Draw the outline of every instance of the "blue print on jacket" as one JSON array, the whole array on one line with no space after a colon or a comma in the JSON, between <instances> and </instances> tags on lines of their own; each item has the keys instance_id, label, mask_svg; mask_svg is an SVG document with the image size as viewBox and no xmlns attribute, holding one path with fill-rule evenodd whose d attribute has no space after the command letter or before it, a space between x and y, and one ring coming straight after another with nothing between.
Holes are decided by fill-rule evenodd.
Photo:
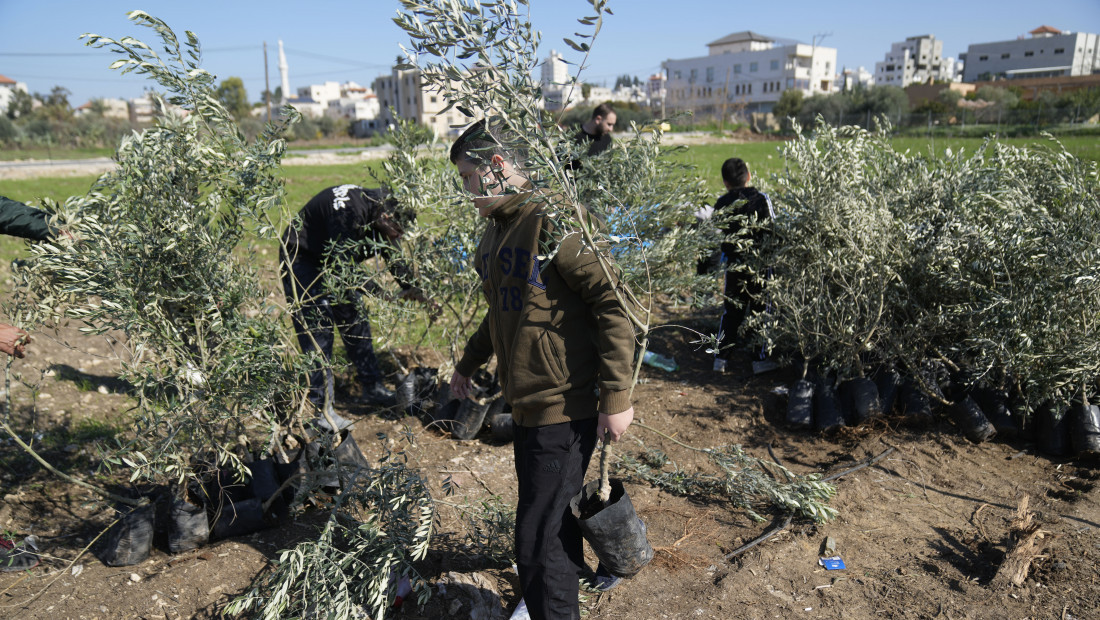
<instances>
[{"instance_id":1,"label":"blue print on jacket","mask_svg":"<svg viewBox=\"0 0 1100 620\"><path fill-rule=\"evenodd\" d=\"M521 286L506 286L506 280L510 278L517 278L541 290L545 290L546 286L541 280L540 266L541 262L536 257L533 261L531 252L525 249L512 247L502 247L498 250L496 266L501 276L499 291L502 311L517 311L522 309ZM481 266L475 266L476 270L483 281L487 280L489 275L484 266L489 264L490 254L485 252L481 256Z\"/></svg>"}]
</instances>

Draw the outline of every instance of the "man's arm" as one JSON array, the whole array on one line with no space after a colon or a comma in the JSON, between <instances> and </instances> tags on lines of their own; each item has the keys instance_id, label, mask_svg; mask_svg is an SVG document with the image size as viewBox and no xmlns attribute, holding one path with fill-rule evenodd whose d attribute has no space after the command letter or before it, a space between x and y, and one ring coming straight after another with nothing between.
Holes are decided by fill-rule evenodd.
<instances>
[{"instance_id":1,"label":"man's arm","mask_svg":"<svg viewBox=\"0 0 1100 620\"><path fill-rule=\"evenodd\" d=\"M595 253L584 245L579 234L573 234L564 239L554 259L558 271L571 289L578 293L589 308L597 323L597 346L600 359L599 378L599 413L613 415L632 410L630 397L633 383L633 366L635 341L633 325L615 294L614 284L606 277Z\"/></svg>"},{"instance_id":2,"label":"man's arm","mask_svg":"<svg viewBox=\"0 0 1100 620\"><path fill-rule=\"evenodd\" d=\"M57 232L49 226L47 222L49 216L47 212L30 207L24 204L0 195L0 233L41 241L51 238Z\"/></svg>"},{"instance_id":3,"label":"man's arm","mask_svg":"<svg viewBox=\"0 0 1100 620\"><path fill-rule=\"evenodd\" d=\"M461 399L466 397L470 386L470 378L478 368L487 363L494 351L492 345L489 329L489 318L487 313L478 328L468 341L464 349L462 357L457 363L450 383L452 394Z\"/></svg>"}]
</instances>

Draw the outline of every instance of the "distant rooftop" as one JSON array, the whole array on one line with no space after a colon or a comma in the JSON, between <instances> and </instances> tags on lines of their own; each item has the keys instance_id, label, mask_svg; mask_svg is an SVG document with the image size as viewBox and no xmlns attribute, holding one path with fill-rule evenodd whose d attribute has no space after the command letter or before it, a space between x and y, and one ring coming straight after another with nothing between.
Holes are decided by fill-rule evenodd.
<instances>
[{"instance_id":1,"label":"distant rooftop","mask_svg":"<svg viewBox=\"0 0 1100 620\"><path fill-rule=\"evenodd\" d=\"M707 44L708 47L742 42L774 42L776 39L750 31L742 31L733 33Z\"/></svg>"},{"instance_id":2,"label":"distant rooftop","mask_svg":"<svg viewBox=\"0 0 1100 620\"><path fill-rule=\"evenodd\" d=\"M16 82L10 78L7 77L1 74L0 75L0 84L15 84Z\"/></svg>"},{"instance_id":3,"label":"distant rooftop","mask_svg":"<svg viewBox=\"0 0 1100 620\"><path fill-rule=\"evenodd\" d=\"M1056 28L1047 25L1043 25L1029 32L1033 36L1044 34L1048 34L1057 35L1062 33L1062 31Z\"/></svg>"}]
</instances>

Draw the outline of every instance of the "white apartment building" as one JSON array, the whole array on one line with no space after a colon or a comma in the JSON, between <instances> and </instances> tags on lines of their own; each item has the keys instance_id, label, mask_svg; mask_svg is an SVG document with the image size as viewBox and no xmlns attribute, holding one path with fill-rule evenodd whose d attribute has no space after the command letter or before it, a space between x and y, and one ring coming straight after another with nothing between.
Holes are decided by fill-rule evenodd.
<instances>
[{"instance_id":1,"label":"white apartment building","mask_svg":"<svg viewBox=\"0 0 1100 620\"><path fill-rule=\"evenodd\" d=\"M651 107L659 109L663 104L666 94L667 77L664 73L651 75L646 82L646 93Z\"/></svg>"},{"instance_id":2,"label":"white apartment building","mask_svg":"<svg viewBox=\"0 0 1100 620\"><path fill-rule=\"evenodd\" d=\"M545 109L555 111L570 107L580 101L582 97L580 84L570 84L572 78L569 73L567 64L562 55L555 50L551 50L550 54L541 65L540 85L543 92L543 104Z\"/></svg>"},{"instance_id":3,"label":"white apartment building","mask_svg":"<svg viewBox=\"0 0 1100 620\"><path fill-rule=\"evenodd\" d=\"M955 75L955 59L942 57L943 43L932 35L909 36L903 42L893 43L890 50L885 56L884 60L875 64L874 84L904 87L914 83L928 83L934 81L952 81Z\"/></svg>"},{"instance_id":4,"label":"white apartment building","mask_svg":"<svg viewBox=\"0 0 1100 620\"><path fill-rule=\"evenodd\" d=\"M98 108L102 116L106 118L129 119L129 105L126 100L117 98L100 98L91 100L80 106L74 109L74 115L79 116L91 113Z\"/></svg>"},{"instance_id":5,"label":"white apartment building","mask_svg":"<svg viewBox=\"0 0 1100 620\"><path fill-rule=\"evenodd\" d=\"M544 90L564 86L570 81L570 77L567 64L564 60L563 56L555 50L551 50L550 54L541 66L541 76L540 83Z\"/></svg>"},{"instance_id":6,"label":"white apartment building","mask_svg":"<svg viewBox=\"0 0 1100 620\"><path fill-rule=\"evenodd\" d=\"M770 112L784 90L798 89L808 96L830 92L834 89L837 49L794 42L779 44L773 39L748 30L731 34L708 44L709 54L701 57L665 60L662 64L666 74L666 112L691 110L698 116L712 116L736 110L740 113Z\"/></svg>"},{"instance_id":7,"label":"white apartment building","mask_svg":"<svg viewBox=\"0 0 1100 620\"><path fill-rule=\"evenodd\" d=\"M324 83L297 88L297 99L304 100L309 100L327 106L328 101L340 98L341 94L340 83L332 81L328 81Z\"/></svg>"},{"instance_id":8,"label":"white apartment building","mask_svg":"<svg viewBox=\"0 0 1100 620\"><path fill-rule=\"evenodd\" d=\"M432 129L436 136L443 138L457 136L463 127L477 119L467 117L455 108L442 112L447 105L443 96L421 80L420 72L416 70L401 70L394 68L390 75L382 76L375 79L373 86L380 108L378 129L394 124L396 118L411 119Z\"/></svg>"},{"instance_id":9,"label":"white apartment building","mask_svg":"<svg viewBox=\"0 0 1100 620\"><path fill-rule=\"evenodd\" d=\"M364 120L377 119L381 111L380 104L377 96L372 93L361 97L343 97L328 101L325 111L325 115L332 118L355 120Z\"/></svg>"},{"instance_id":10,"label":"white apartment building","mask_svg":"<svg viewBox=\"0 0 1100 620\"><path fill-rule=\"evenodd\" d=\"M1045 77L1076 76L1100 73L1100 35L1080 32L1074 33L1043 25L1030 32L1030 38L969 45L965 58L964 81L969 82L1003 79Z\"/></svg>"},{"instance_id":11,"label":"white apartment building","mask_svg":"<svg viewBox=\"0 0 1100 620\"><path fill-rule=\"evenodd\" d=\"M26 83L16 81L3 75L0 75L0 114L6 114L11 100L14 96L14 91L28 92Z\"/></svg>"},{"instance_id":12,"label":"white apartment building","mask_svg":"<svg viewBox=\"0 0 1100 620\"><path fill-rule=\"evenodd\" d=\"M368 88L351 81L342 83L327 81L328 82L297 88L297 97L287 99L286 103L293 106L303 115L318 118L322 116L337 118L362 119L377 118L378 114L377 98L373 104L368 100L375 97Z\"/></svg>"},{"instance_id":13,"label":"white apartment building","mask_svg":"<svg viewBox=\"0 0 1100 620\"><path fill-rule=\"evenodd\" d=\"M838 88L843 91L850 91L858 86L869 87L875 85L875 79L871 72L861 66L856 69L844 68L838 77Z\"/></svg>"}]
</instances>

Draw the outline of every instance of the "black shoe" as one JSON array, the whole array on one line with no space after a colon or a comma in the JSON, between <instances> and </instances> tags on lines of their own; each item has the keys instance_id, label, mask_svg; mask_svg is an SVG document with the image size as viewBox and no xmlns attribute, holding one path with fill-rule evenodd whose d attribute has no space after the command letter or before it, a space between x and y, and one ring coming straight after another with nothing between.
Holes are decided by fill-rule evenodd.
<instances>
[{"instance_id":1,"label":"black shoe","mask_svg":"<svg viewBox=\"0 0 1100 620\"><path fill-rule=\"evenodd\" d=\"M361 394L356 400L357 404L388 408L397 406L397 401L395 392L386 388L384 384L380 382L374 382L376 383L363 385Z\"/></svg>"}]
</instances>

